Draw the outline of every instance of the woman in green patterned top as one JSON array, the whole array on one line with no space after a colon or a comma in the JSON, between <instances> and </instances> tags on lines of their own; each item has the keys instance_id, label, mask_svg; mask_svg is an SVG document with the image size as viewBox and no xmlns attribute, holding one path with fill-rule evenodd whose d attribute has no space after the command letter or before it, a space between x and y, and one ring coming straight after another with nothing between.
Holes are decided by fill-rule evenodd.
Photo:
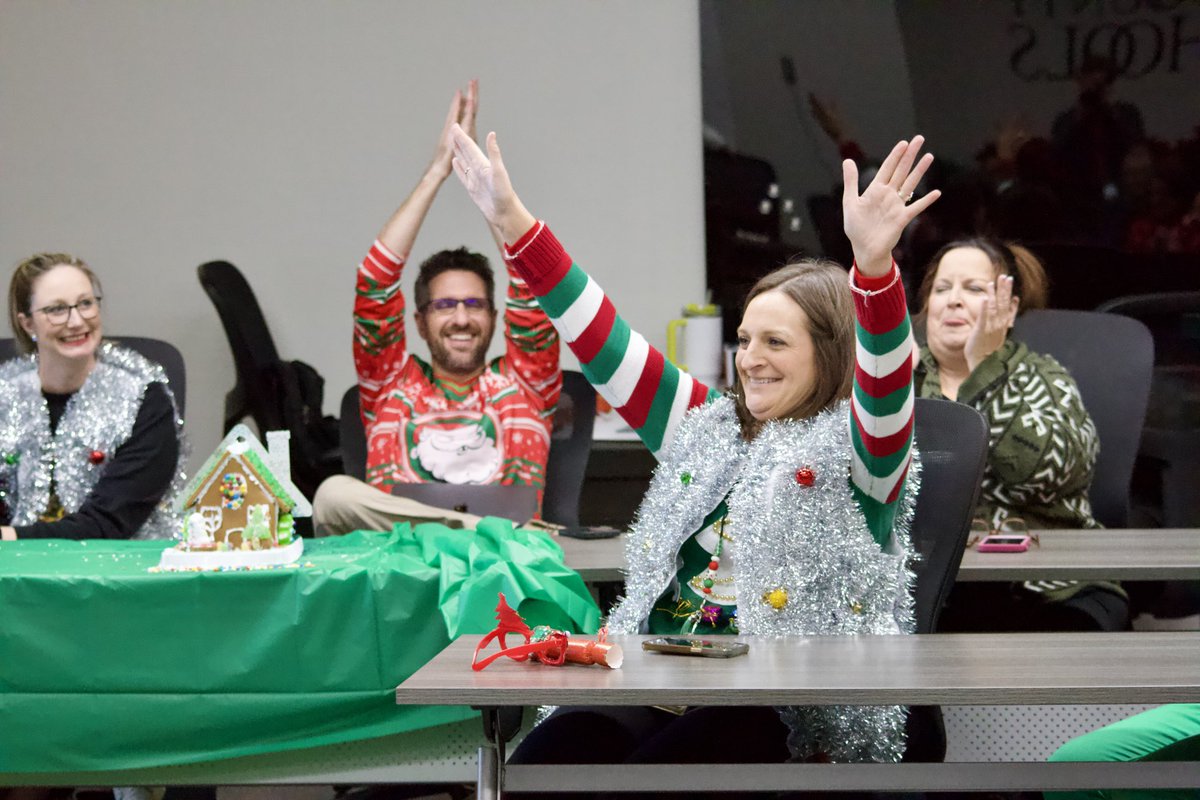
<instances>
[{"instance_id":1,"label":"woman in green patterned top","mask_svg":"<svg viewBox=\"0 0 1200 800\"><path fill-rule=\"evenodd\" d=\"M1007 335L1020 311L1046 307L1048 282L1043 266L1029 250L1015 244L979 238L956 241L943 247L929 263L916 296L926 324L926 342L913 372L917 396L955 400L977 408L989 423L989 452L977 515L991 529L1018 518L1029 528L1097 528L1088 497L1099 445L1096 430L1072 377L1053 357L1033 352ZM982 631L1124 629L1128 618L1128 602L1120 587L1112 583L1042 582L1011 586L1007 584L957 584L939 621L941 629Z\"/></svg>"}]
</instances>

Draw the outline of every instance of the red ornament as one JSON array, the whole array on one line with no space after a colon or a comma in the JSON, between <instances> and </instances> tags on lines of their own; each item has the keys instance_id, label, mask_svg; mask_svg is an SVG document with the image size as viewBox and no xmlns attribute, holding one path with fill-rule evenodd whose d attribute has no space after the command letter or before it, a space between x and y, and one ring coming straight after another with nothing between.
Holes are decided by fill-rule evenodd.
<instances>
[{"instance_id":1,"label":"red ornament","mask_svg":"<svg viewBox=\"0 0 1200 800\"><path fill-rule=\"evenodd\" d=\"M810 487L814 485L815 481L815 473L808 467L802 467L796 471L795 476L796 481L800 486Z\"/></svg>"},{"instance_id":2,"label":"red ornament","mask_svg":"<svg viewBox=\"0 0 1200 800\"><path fill-rule=\"evenodd\" d=\"M715 560L712 561L711 560L708 567L711 571L715 572L719 569L719 562Z\"/></svg>"},{"instance_id":3,"label":"red ornament","mask_svg":"<svg viewBox=\"0 0 1200 800\"><path fill-rule=\"evenodd\" d=\"M102 463L105 459L105 454L99 450L92 450L89 455L89 461L91 464L98 465Z\"/></svg>"}]
</instances>

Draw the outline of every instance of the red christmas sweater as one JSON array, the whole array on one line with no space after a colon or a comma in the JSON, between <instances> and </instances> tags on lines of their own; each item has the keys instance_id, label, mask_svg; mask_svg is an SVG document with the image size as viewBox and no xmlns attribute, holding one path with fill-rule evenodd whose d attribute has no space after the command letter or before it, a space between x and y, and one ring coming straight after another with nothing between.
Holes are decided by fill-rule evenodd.
<instances>
[{"instance_id":1,"label":"red christmas sweater","mask_svg":"<svg viewBox=\"0 0 1200 800\"><path fill-rule=\"evenodd\" d=\"M407 350L404 319L406 303L399 284L405 260L376 241L359 267L356 287L353 353L358 378L363 421L368 443L366 482L386 492L395 483L433 482L518 484L544 488L552 415L562 387L558 334L519 276L510 272L504 315L505 354L491 361L481 375L467 386L436 378L429 363Z\"/></svg>"}]
</instances>

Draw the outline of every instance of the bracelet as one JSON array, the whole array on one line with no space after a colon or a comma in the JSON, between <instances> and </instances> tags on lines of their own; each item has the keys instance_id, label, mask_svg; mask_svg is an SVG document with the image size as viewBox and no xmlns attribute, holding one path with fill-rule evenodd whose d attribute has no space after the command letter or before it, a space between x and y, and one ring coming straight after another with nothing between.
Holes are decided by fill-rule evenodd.
<instances>
[{"instance_id":1,"label":"bracelet","mask_svg":"<svg viewBox=\"0 0 1200 800\"><path fill-rule=\"evenodd\" d=\"M882 294L890 290L900 279L900 273L897 265L893 260L892 267L892 279L887 285L880 289L874 290L863 289L855 285L854 278L854 269L850 271L848 278L850 289L855 293L865 298L869 298L876 295Z\"/></svg>"},{"instance_id":2,"label":"bracelet","mask_svg":"<svg viewBox=\"0 0 1200 800\"><path fill-rule=\"evenodd\" d=\"M514 252L510 252L506 244L504 248L504 258L509 261L517 259L521 254L526 249L536 240L545 227L545 223L541 220L537 220L533 235L529 237L528 241L518 250Z\"/></svg>"}]
</instances>

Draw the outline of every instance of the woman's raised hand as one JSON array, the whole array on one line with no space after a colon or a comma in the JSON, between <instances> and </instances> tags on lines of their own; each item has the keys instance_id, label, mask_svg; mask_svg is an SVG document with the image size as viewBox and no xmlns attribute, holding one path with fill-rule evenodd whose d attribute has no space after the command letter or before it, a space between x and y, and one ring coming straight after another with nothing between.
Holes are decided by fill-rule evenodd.
<instances>
[{"instance_id":1,"label":"woman's raised hand","mask_svg":"<svg viewBox=\"0 0 1200 800\"><path fill-rule=\"evenodd\" d=\"M925 138L916 135L911 142L900 141L886 158L868 187L860 195L858 191L858 171L854 162L848 159L843 162L844 191L843 196L844 230L852 245L857 268L865 276L883 276L891 269L893 251L905 227L940 196L940 191L933 190L914 202L909 203L917 186L933 160L932 153L916 160Z\"/></svg>"},{"instance_id":2,"label":"woman's raised hand","mask_svg":"<svg viewBox=\"0 0 1200 800\"><path fill-rule=\"evenodd\" d=\"M1003 345L1015 320L1019 305L1019 299L1013 296L1013 278L1008 275L1001 275L994 284L990 282L986 288L986 299L964 346L964 354L969 370L973 371L985 359Z\"/></svg>"},{"instance_id":3,"label":"woman's raised hand","mask_svg":"<svg viewBox=\"0 0 1200 800\"><path fill-rule=\"evenodd\" d=\"M512 244L536 224L535 218L527 211L514 191L502 159L495 132L489 133L485 142L487 153L457 124L450 129L454 152L452 162L454 171L472 199L489 223L496 227L506 242Z\"/></svg>"}]
</instances>

